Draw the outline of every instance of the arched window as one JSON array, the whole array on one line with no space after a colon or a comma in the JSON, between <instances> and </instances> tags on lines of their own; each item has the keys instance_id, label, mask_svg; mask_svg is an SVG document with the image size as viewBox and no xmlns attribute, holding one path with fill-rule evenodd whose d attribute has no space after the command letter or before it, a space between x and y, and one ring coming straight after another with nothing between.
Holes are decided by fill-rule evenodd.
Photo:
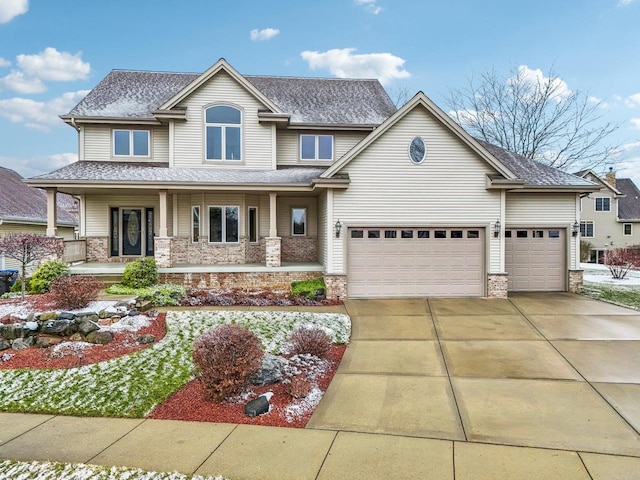
<instances>
[{"instance_id":1,"label":"arched window","mask_svg":"<svg viewBox=\"0 0 640 480\"><path fill-rule=\"evenodd\" d=\"M240 110L231 106L219 105L210 107L205 110L206 149L205 156L206 160L229 161L242 161L241 151L242 123L242 114Z\"/></svg>"}]
</instances>

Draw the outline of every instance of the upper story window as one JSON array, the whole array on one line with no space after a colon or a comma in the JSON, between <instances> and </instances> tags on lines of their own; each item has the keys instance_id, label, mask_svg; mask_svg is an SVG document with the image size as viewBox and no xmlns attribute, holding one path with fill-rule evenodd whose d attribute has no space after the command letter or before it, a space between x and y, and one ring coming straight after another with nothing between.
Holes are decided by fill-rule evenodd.
<instances>
[{"instance_id":1,"label":"upper story window","mask_svg":"<svg viewBox=\"0 0 640 480\"><path fill-rule=\"evenodd\" d=\"M333 161L333 135L312 135L304 134L300 136L300 156L301 160L310 161Z\"/></svg>"},{"instance_id":2,"label":"upper story window","mask_svg":"<svg viewBox=\"0 0 640 480\"><path fill-rule=\"evenodd\" d=\"M113 156L131 156L150 157L150 132L146 130L113 130Z\"/></svg>"},{"instance_id":3,"label":"upper story window","mask_svg":"<svg viewBox=\"0 0 640 480\"><path fill-rule=\"evenodd\" d=\"M205 156L206 160L223 161L242 161L242 114L240 110L232 106L220 105L210 107L205 110L205 134L206 138L205 142L206 148Z\"/></svg>"},{"instance_id":4,"label":"upper story window","mask_svg":"<svg viewBox=\"0 0 640 480\"><path fill-rule=\"evenodd\" d=\"M580 236L582 237L589 238L594 236L594 222L592 221L581 221L580 224Z\"/></svg>"},{"instance_id":5,"label":"upper story window","mask_svg":"<svg viewBox=\"0 0 640 480\"><path fill-rule=\"evenodd\" d=\"M596 197L595 200L595 211L610 211L611 209L610 200L612 200L608 197Z\"/></svg>"}]
</instances>

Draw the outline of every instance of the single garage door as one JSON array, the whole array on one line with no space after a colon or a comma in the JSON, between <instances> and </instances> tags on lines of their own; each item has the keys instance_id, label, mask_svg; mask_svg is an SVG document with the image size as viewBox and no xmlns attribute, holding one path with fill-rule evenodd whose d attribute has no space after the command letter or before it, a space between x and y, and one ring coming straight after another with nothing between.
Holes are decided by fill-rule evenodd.
<instances>
[{"instance_id":1,"label":"single garage door","mask_svg":"<svg viewBox=\"0 0 640 480\"><path fill-rule=\"evenodd\" d=\"M351 228L348 232L348 288L350 297L399 297L432 296L483 296L485 283L484 268L484 229L476 228L394 228L372 227L368 228Z\"/></svg>"},{"instance_id":2,"label":"single garage door","mask_svg":"<svg viewBox=\"0 0 640 480\"><path fill-rule=\"evenodd\" d=\"M508 291L566 291L566 250L565 231L561 229L509 229L505 230L506 271L508 275Z\"/></svg>"}]
</instances>

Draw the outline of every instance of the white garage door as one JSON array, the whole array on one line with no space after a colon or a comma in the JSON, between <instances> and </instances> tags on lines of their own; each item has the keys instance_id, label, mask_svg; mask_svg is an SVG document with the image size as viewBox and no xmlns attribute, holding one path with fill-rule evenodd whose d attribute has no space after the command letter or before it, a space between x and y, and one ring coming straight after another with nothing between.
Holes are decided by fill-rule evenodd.
<instances>
[{"instance_id":1,"label":"white garage door","mask_svg":"<svg viewBox=\"0 0 640 480\"><path fill-rule=\"evenodd\" d=\"M565 231L561 229L541 229L509 229L505 230L506 270L508 277L508 291L565 291L567 274L565 265L566 253Z\"/></svg>"},{"instance_id":2,"label":"white garage door","mask_svg":"<svg viewBox=\"0 0 640 480\"><path fill-rule=\"evenodd\" d=\"M479 228L395 228L371 227L367 228L351 228L348 232L348 292L350 297L399 297L432 296L484 296L484 230Z\"/></svg>"}]
</instances>

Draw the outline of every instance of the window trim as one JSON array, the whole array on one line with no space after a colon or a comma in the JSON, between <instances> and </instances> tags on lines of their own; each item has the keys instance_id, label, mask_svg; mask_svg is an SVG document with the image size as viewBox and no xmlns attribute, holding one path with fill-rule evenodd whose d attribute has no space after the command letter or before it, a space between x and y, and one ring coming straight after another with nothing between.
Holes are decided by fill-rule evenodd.
<instances>
[{"instance_id":1,"label":"window trim","mask_svg":"<svg viewBox=\"0 0 640 480\"><path fill-rule=\"evenodd\" d=\"M151 149L152 144L151 139L151 130L145 129L135 129L117 128L113 128L111 136L112 147L111 152L113 158L152 158ZM133 132L143 132L147 134L147 155L136 155L134 152L134 137ZM116 132L127 132L129 139L129 154L124 155L116 153Z\"/></svg>"},{"instance_id":2,"label":"window trim","mask_svg":"<svg viewBox=\"0 0 640 480\"><path fill-rule=\"evenodd\" d=\"M299 161L304 162L323 162L321 163L333 162L335 157L335 136L332 134L316 134L304 133L299 135ZM331 138L331 158L329 159L319 158L319 137L327 137ZM303 158L302 145L303 144L302 139L304 137L314 137L314 158Z\"/></svg>"},{"instance_id":3,"label":"window trim","mask_svg":"<svg viewBox=\"0 0 640 480\"><path fill-rule=\"evenodd\" d=\"M207 219L208 235L208 243L218 245L236 245L240 243L240 214L241 210L239 205L208 205L207 210L208 215ZM238 213L237 225L238 233L238 241L227 241L226 222L226 216L227 208L236 208ZM221 241L211 241L211 215L210 213L212 208L220 208L222 213L221 217L222 221L221 226Z\"/></svg>"},{"instance_id":4,"label":"window trim","mask_svg":"<svg viewBox=\"0 0 640 480\"><path fill-rule=\"evenodd\" d=\"M586 220L584 220L580 222L580 229L581 237L584 238L593 238L595 235L595 222ZM591 235L587 235L588 231L588 226L591 226ZM585 234L583 236L582 233L584 230ZM583 227L584 224L584 229Z\"/></svg>"},{"instance_id":5,"label":"window trim","mask_svg":"<svg viewBox=\"0 0 640 480\"><path fill-rule=\"evenodd\" d=\"M249 243L260 243L259 218L259 211L257 206L248 206L247 213L247 236ZM255 240L251 240L251 210L255 211Z\"/></svg>"},{"instance_id":6,"label":"window trim","mask_svg":"<svg viewBox=\"0 0 640 480\"><path fill-rule=\"evenodd\" d=\"M302 237L307 236L308 232L308 211L307 207L291 207L291 236ZM300 234L301 233L295 233L294 224L294 210L304 210L304 233Z\"/></svg>"},{"instance_id":7,"label":"window trim","mask_svg":"<svg viewBox=\"0 0 640 480\"><path fill-rule=\"evenodd\" d=\"M203 161L208 162L223 163L240 164L244 162L244 110L239 106L229 103L216 103L204 106L202 111L203 131ZM222 123L207 123L207 110L217 107L229 107L238 111L240 115L240 124ZM240 134L239 139L240 141L240 159L226 159L226 127L240 128ZM208 158L208 127L221 127L221 158Z\"/></svg>"},{"instance_id":8,"label":"window trim","mask_svg":"<svg viewBox=\"0 0 640 480\"><path fill-rule=\"evenodd\" d=\"M200 205L192 205L191 210L191 243L198 243L199 239L202 234L202 219ZM198 213L198 231L197 233L198 237L194 238L195 227L194 224L194 214L197 209Z\"/></svg>"},{"instance_id":9,"label":"window trim","mask_svg":"<svg viewBox=\"0 0 640 480\"><path fill-rule=\"evenodd\" d=\"M633 224L631 223L623 223L623 236L632 236L633 234ZM626 233L626 227L629 226L629 233Z\"/></svg>"},{"instance_id":10,"label":"window trim","mask_svg":"<svg viewBox=\"0 0 640 480\"><path fill-rule=\"evenodd\" d=\"M595 197L594 200L594 211L597 212L610 212L611 210L611 201L610 197ZM601 200L601 207L599 210L598 207L598 200ZM606 199L607 207L605 210L604 205Z\"/></svg>"}]
</instances>

